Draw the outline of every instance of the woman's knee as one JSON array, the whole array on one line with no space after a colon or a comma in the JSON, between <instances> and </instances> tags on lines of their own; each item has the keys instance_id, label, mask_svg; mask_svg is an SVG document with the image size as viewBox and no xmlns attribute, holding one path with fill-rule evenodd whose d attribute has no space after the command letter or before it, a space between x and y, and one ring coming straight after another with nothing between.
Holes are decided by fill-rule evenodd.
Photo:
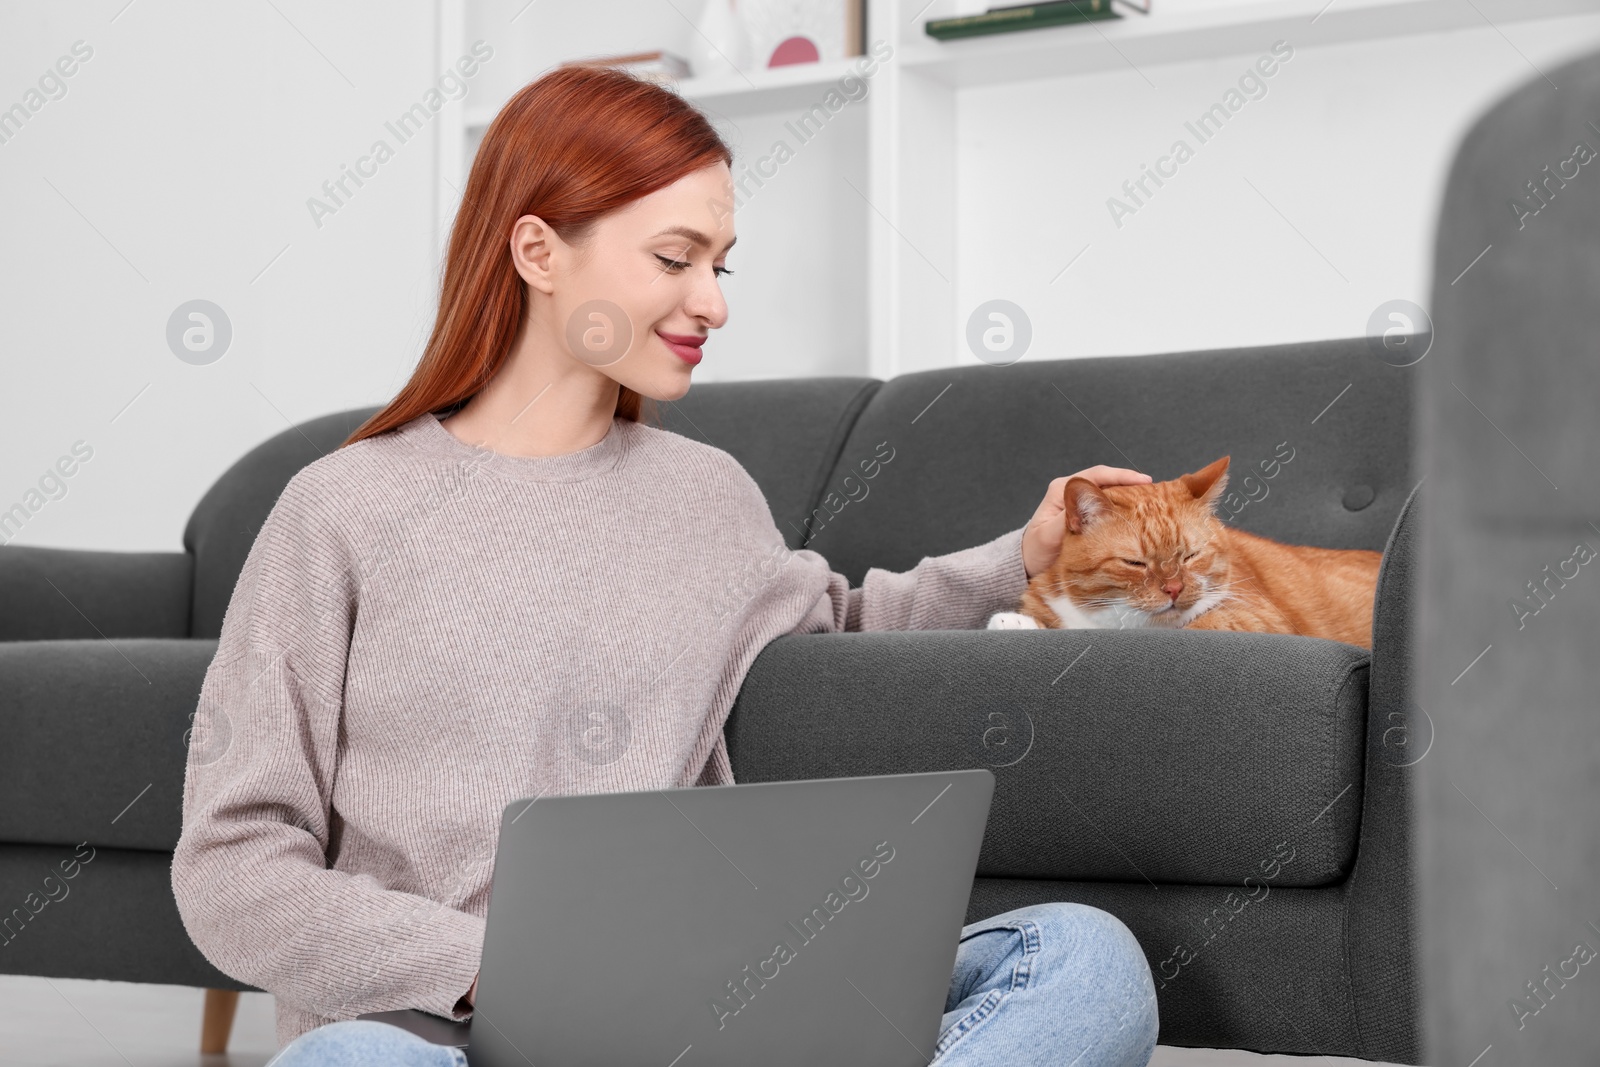
<instances>
[{"instance_id":1,"label":"woman's knee","mask_svg":"<svg viewBox=\"0 0 1600 1067\"><path fill-rule=\"evenodd\" d=\"M1122 920L1106 910L1075 902L1049 902L1018 910L1041 927L1043 941L1060 970L1091 974L1107 999L1107 1008L1115 1011L1123 1024L1136 1032L1156 1028L1158 1021L1154 982L1146 956L1134 933Z\"/></svg>"}]
</instances>

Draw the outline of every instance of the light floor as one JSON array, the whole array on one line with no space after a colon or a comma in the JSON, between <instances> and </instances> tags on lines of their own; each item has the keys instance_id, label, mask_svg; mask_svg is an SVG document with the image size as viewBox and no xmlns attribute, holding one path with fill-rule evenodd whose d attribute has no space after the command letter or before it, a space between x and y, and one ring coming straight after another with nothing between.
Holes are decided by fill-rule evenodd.
<instances>
[{"instance_id":1,"label":"light floor","mask_svg":"<svg viewBox=\"0 0 1600 1067\"><path fill-rule=\"evenodd\" d=\"M202 1056L197 1052L203 993L186 987L8 976L0 976L0 1067L263 1067L274 1052L272 999L264 993L242 994L229 1052L226 1056ZM1265 1056L1243 1051L1158 1047L1150 1067L1366 1067L1369 1061L1333 1057Z\"/></svg>"}]
</instances>

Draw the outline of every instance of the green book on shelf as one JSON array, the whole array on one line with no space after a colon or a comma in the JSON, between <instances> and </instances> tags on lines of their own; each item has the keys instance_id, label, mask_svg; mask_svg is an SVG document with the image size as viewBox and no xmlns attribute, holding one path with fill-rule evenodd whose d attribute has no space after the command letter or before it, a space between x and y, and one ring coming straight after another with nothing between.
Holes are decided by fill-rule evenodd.
<instances>
[{"instance_id":1,"label":"green book on shelf","mask_svg":"<svg viewBox=\"0 0 1600 1067\"><path fill-rule=\"evenodd\" d=\"M927 35L942 40L1070 24L1121 17L1112 7L1111 0L1057 0L1053 2L995 8L981 14L929 20L924 24Z\"/></svg>"}]
</instances>

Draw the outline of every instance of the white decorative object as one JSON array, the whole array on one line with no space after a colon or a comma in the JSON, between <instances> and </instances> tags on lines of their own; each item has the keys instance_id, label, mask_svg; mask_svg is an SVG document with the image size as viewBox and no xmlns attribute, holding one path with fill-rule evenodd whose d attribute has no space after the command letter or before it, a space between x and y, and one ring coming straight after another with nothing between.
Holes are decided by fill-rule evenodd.
<instances>
[{"instance_id":1,"label":"white decorative object","mask_svg":"<svg viewBox=\"0 0 1600 1067\"><path fill-rule=\"evenodd\" d=\"M692 77L738 76L750 69L752 65L746 34L735 7L735 0L705 0L705 6L689 43L689 58Z\"/></svg>"},{"instance_id":2,"label":"white decorative object","mask_svg":"<svg viewBox=\"0 0 1600 1067\"><path fill-rule=\"evenodd\" d=\"M861 53L859 24L862 8L859 0L739 0L738 13L748 38L753 66L760 68L840 59Z\"/></svg>"}]
</instances>

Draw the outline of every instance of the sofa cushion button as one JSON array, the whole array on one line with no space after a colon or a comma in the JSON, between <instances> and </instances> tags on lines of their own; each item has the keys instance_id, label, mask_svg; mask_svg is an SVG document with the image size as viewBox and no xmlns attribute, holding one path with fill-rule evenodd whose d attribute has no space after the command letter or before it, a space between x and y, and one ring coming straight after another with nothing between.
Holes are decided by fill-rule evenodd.
<instances>
[{"instance_id":1,"label":"sofa cushion button","mask_svg":"<svg viewBox=\"0 0 1600 1067\"><path fill-rule=\"evenodd\" d=\"M1342 502L1344 507L1350 511L1358 511L1363 509L1371 503L1375 496L1374 490L1369 486L1365 485L1356 485L1348 488L1344 493Z\"/></svg>"}]
</instances>

